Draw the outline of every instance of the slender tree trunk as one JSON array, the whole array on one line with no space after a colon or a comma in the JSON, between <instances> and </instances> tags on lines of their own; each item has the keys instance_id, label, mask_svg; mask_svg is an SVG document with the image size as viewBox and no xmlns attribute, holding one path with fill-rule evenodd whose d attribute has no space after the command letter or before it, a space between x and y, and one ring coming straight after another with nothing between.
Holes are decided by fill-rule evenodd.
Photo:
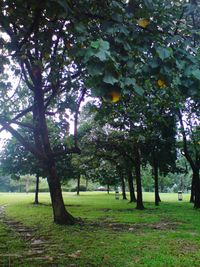
<instances>
[{"instance_id":1,"label":"slender tree trunk","mask_svg":"<svg viewBox=\"0 0 200 267\"><path fill-rule=\"evenodd\" d=\"M81 194L80 193L80 175L78 173L77 184L77 195Z\"/></svg>"},{"instance_id":2,"label":"slender tree trunk","mask_svg":"<svg viewBox=\"0 0 200 267\"><path fill-rule=\"evenodd\" d=\"M198 168L194 169L193 168L193 172L194 186L194 196L195 194L194 203L194 208L195 208L199 209L200 207L200 189L199 170Z\"/></svg>"},{"instance_id":3,"label":"slender tree trunk","mask_svg":"<svg viewBox=\"0 0 200 267\"><path fill-rule=\"evenodd\" d=\"M136 209L142 210L144 209L142 193L142 189L141 176L141 169L140 171L141 166L140 153L138 148L136 145L136 148L134 152L135 152L135 171L137 187L137 204Z\"/></svg>"},{"instance_id":4,"label":"slender tree trunk","mask_svg":"<svg viewBox=\"0 0 200 267\"><path fill-rule=\"evenodd\" d=\"M191 188L190 203L194 203L195 199L195 194L194 181L194 175L192 175L192 179Z\"/></svg>"},{"instance_id":5,"label":"slender tree trunk","mask_svg":"<svg viewBox=\"0 0 200 267\"><path fill-rule=\"evenodd\" d=\"M116 167L116 170L119 176L121 182L122 192L122 196L123 200L127 200L126 193L125 183L124 178L123 172L120 166L118 164Z\"/></svg>"},{"instance_id":6,"label":"slender tree trunk","mask_svg":"<svg viewBox=\"0 0 200 267\"><path fill-rule=\"evenodd\" d=\"M110 191L110 186L111 185L107 184L107 192L109 195Z\"/></svg>"},{"instance_id":7,"label":"slender tree trunk","mask_svg":"<svg viewBox=\"0 0 200 267\"><path fill-rule=\"evenodd\" d=\"M38 196L39 190L39 174L36 174L36 182L35 195L35 199L34 204L39 204Z\"/></svg>"},{"instance_id":8,"label":"slender tree trunk","mask_svg":"<svg viewBox=\"0 0 200 267\"><path fill-rule=\"evenodd\" d=\"M159 206L160 198L159 193L158 178L158 166L156 156L154 150L153 153L153 167L154 181L155 201L155 205L158 206Z\"/></svg>"},{"instance_id":9,"label":"slender tree trunk","mask_svg":"<svg viewBox=\"0 0 200 267\"><path fill-rule=\"evenodd\" d=\"M128 180L130 195L130 202L136 202L136 198L134 188L133 181L133 177L132 172L130 169L128 172Z\"/></svg>"},{"instance_id":10,"label":"slender tree trunk","mask_svg":"<svg viewBox=\"0 0 200 267\"><path fill-rule=\"evenodd\" d=\"M181 127L181 131L183 139L183 145L184 155L191 167L193 172L193 176L194 200L194 208L199 209L200 209L200 186L199 173L199 169L198 164L199 166L198 159L198 155L196 154L195 156L196 160L193 160L193 159L189 151L188 146L186 134L183 121L182 116L181 110L178 110L178 115Z\"/></svg>"},{"instance_id":11,"label":"slender tree trunk","mask_svg":"<svg viewBox=\"0 0 200 267\"><path fill-rule=\"evenodd\" d=\"M123 200L126 200L127 199L126 195L126 191L124 178L122 172L121 174L121 178L120 176L121 181L122 191Z\"/></svg>"}]
</instances>

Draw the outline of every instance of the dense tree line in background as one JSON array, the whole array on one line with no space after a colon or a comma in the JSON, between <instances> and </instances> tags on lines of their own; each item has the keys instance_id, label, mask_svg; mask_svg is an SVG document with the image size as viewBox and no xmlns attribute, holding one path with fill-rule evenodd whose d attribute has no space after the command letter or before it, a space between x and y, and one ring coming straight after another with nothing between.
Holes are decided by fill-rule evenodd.
<instances>
[{"instance_id":1,"label":"dense tree line in background","mask_svg":"<svg viewBox=\"0 0 200 267\"><path fill-rule=\"evenodd\" d=\"M28 166L28 172L47 177L53 209L54 221L61 224L73 224L77 221L65 208L61 190L61 178L76 178L79 186L80 176L84 175L88 179L101 180L101 184L122 184L124 199L125 197L125 179L127 179L132 203L136 200L138 209L143 209L142 184L143 180L142 176L144 168L150 168L154 178L155 204L159 205L159 173L165 176L169 173L182 172L175 163L178 154L183 154L192 171L192 193L191 200L196 208L200 208L200 183L199 179L200 157L199 87L200 83L199 54L199 28L200 24L199 13L200 7L198 1L159 1L155 0L121 1L90 1L56 0L39 2L30 0L3 0L0 4L0 118L1 131L5 130L11 133L19 144L21 156L13 156L23 162L23 166L27 169L26 162L30 154L34 166ZM90 102L78 128L78 120L81 104L89 95L97 98L93 101L89 98ZM74 134L72 138L69 133L69 113L74 116ZM132 180L135 179L136 189ZM14 77L15 83L11 82Z\"/></svg>"}]
</instances>

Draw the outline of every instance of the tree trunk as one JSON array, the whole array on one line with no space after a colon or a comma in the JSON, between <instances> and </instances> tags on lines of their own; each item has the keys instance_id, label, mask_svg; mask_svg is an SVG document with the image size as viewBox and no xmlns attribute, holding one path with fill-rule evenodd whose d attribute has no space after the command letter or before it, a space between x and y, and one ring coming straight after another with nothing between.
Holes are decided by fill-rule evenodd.
<instances>
[{"instance_id":1,"label":"tree trunk","mask_svg":"<svg viewBox=\"0 0 200 267\"><path fill-rule=\"evenodd\" d=\"M136 198L134 188L133 181L133 177L132 172L130 169L128 172L128 180L130 195L130 203L132 202L136 202Z\"/></svg>"},{"instance_id":2,"label":"tree trunk","mask_svg":"<svg viewBox=\"0 0 200 267\"><path fill-rule=\"evenodd\" d=\"M122 172L120 177L121 181L122 191L123 200L126 200L127 199L126 195L126 191L124 178Z\"/></svg>"},{"instance_id":3,"label":"tree trunk","mask_svg":"<svg viewBox=\"0 0 200 267\"><path fill-rule=\"evenodd\" d=\"M135 169L136 180L137 188L137 204L136 209L142 210L144 209L142 193L142 189L141 176L141 169L140 171L141 166L140 153L138 148L136 145L136 148L134 152L135 152L135 167L134 165Z\"/></svg>"},{"instance_id":4,"label":"tree trunk","mask_svg":"<svg viewBox=\"0 0 200 267\"><path fill-rule=\"evenodd\" d=\"M35 195L35 199L34 204L39 204L38 196L39 190L39 174L36 174L36 182Z\"/></svg>"},{"instance_id":5,"label":"tree trunk","mask_svg":"<svg viewBox=\"0 0 200 267\"><path fill-rule=\"evenodd\" d=\"M81 194L80 193L80 175L78 175L77 182L77 195Z\"/></svg>"},{"instance_id":6,"label":"tree trunk","mask_svg":"<svg viewBox=\"0 0 200 267\"><path fill-rule=\"evenodd\" d=\"M44 96L41 85L42 84L41 80L41 76L39 73L37 79L35 80L34 103L33 115L37 131L39 129L36 137L38 140L36 146L43 158L43 162L44 170L46 170L48 174L48 182L53 210L54 222L58 224L68 224L70 225L76 222L75 218L69 213L66 211L64 203L61 188L60 180L57 174L55 163L55 161L51 147L45 113Z\"/></svg>"},{"instance_id":7,"label":"tree trunk","mask_svg":"<svg viewBox=\"0 0 200 267\"><path fill-rule=\"evenodd\" d=\"M192 177L191 189L190 202L190 203L194 203L195 198L195 194L194 183L194 174Z\"/></svg>"},{"instance_id":8,"label":"tree trunk","mask_svg":"<svg viewBox=\"0 0 200 267\"><path fill-rule=\"evenodd\" d=\"M74 217L69 213L67 211L65 208L62 194L61 190L61 186L54 164L53 164L49 167L48 171L49 171L48 181L50 192L51 199L53 211L54 218L54 222L58 224L66 224L71 225L75 223L76 221Z\"/></svg>"},{"instance_id":9,"label":"tree trunk","mask_svg":"<svg viewBox=\"0 0 200 267\"><path fill-rule=\"evenodd\" d=\"M193 172L193 185L194 203L194 208L199 209L200 207L200 186L199 175L199 171L198 154L195 154L195 156L196 160L193 160L193 159L188 148L187 138L186 133L184 126L181 110L178 110L178 115L181 127L181 131L183 139L183 145L184 155L191 167Z\"/></svg>"},{"instance_id":10,"label":"tree trunk","mask_svg":"<svg viewBox=\"0 0 200 267\"><path fill-rule=\"evenodd\" d=\"M199 173L199 169L197 168L195 169L193 169L193 173L194 185L194 196L195 194L194 203L194 208L195 208L199 209L200 207L200 186Z\"/></svg>"},{"instance_id":11,"label":"tree trunk","mask_svg":"<svg viewBox=\"0 0 200 267\"><path fill-rule=\"evenodd\" d=\"M109 195L110 191L110 186L111 185L107 184L107 192Z\"/></svg>"},{"instance_id":12,"label":"tree trunk","mask_svg":"<svg viewBox=\"0 0 200 267\"><path fill-rule=\"evenodd\" d=\"M117 164L116 169L116 170L119 176L121 182L122 192L122 196L123 200L127 200L126 193L125 183L124 178L123 172L119 164L118 166Z\"/></svg>"},{"instance_id":13,"label":"tree trunk","mask_svg":"<svg viewBox=\"0 0 200 267\"><path fill-rule=\"evenodd\" d=\"M153 156L152 154L153 160L153 167L154 181L155 201L155 205L158 206L159 206L160 198L159 193L158 178L158 166L156 156L154 150L153 152Z\"/></svg>"}]
</instances>

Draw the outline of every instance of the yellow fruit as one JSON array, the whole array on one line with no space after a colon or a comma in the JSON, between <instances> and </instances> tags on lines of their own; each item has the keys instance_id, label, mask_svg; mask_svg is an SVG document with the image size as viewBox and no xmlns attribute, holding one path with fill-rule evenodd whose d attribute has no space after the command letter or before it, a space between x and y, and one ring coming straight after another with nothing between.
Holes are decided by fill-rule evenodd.
<instances>
[{"instance_id":1,"label":"yellow fruit","mask_svg":"<svg viewBox=\"0 0 200 267\"><path fill-rule=\"evenodd\" d=\"M165 88L166 86L166 84L164 80L160 79L157 81L158 86L161 88Z\"/></svg>"},{"instance_id":2,"label":"yellow fruit","mask_svg":"<svg viewBox=\"0 0 200 267\"><path fill-rule=\"evenodd\" d=\"M137 21L137 22L139 26L143 28L147 28L147 27L150 23L151 22L147 19L142 18Z\"/></svg>"},{"instance_id":3,"label":"yellow fruit","mask_svg":"<svg viewBox=\"0 0 200 267\"><path fill-rule=\"evenodd\" d=\"M115 103L119 101L121 97L121 95L119 91L115 91L113 90L109 92L108 93L107 95L103 96L103 100L107 102Z\"/></svg>"},{"instance_id":4,"label":"yellow fruit","mask_svg":"<svg viewBox=\"0 0 200 267\"><path fill-rule=\"evenodd\" d=\"M121 97L121 96L120 92L116 91L111 91L110 94L111 98L112 96L111 102L115 103L119 101Z\"/></svg>"}]
</instances>

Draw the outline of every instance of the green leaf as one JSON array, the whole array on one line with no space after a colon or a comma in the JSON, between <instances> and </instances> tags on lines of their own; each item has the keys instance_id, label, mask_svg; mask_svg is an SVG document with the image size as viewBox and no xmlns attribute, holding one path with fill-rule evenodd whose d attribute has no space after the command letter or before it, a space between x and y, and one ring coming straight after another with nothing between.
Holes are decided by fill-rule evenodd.
<instances>
[{"instance_id":1,"label":"green leaf","mask_svg":"<svg viewBox=\"0 0 200 267\"><path fill-rule=\"evenodd\" d=\"M95 62L93 62L89 64L88 67L88 71L90 75L95 76L101 75L103 74L104 66L99 63L98 64Z\"/></svg>"},{"instance_id":2,"label":"green leaf","mask_svg":"<svg viewBox=\"0 0 200 267\"><path fill-rule=\"evenodd\" d=\"M158 54L158 55L161 60L164 60L171 57L173 54L173 50L170 48L165 48L160 46L160 47L157 48L156 51Z\"/></svg>"},{"instance_id":3,"label":"green leaf","mask_svg":"<svg viewBox=\"0 0 200 267\"><path fill-rule=\"evenodd\" d=\"M104 82L109 84L113 85L119 81L110 73L108 72L107 71L103 79Z\"/></svg>"},{"instance_id":4,"label":"green leaf","mask_svg":"<svg viewBox=\"0 0 200 267\"><path fill-rule=\"evenodd\" d=\"M79 23L75 25L75 30L80 33L84 33L86 30L86 28L84 24L83 23Z\"/></svg>"},{"instance_id":5,"label":"green leaf","mask_svg":"<svg viewBox=\"0 0 200 267\"><path fill-rule=\"evenodd\" d=\"M192 77L194 77L199 80L200 80L200 70L198 69L194 69L196 70L193 70L191 74L194 76Z\"/></svg>"},{"instance_id":6,"label":"green leaf","mask_svg":"<svg viewBox=\"0 0 200 267\"><path fill-rule=\"evenodd\" d=\"M143 88L139 86L136 84L135 83L133 90L134 88L134 90L138 95L143 96L144 92Z\"/></svg>"},{"instance_id":7,"label":"green leaf","mask_svg":"<svg viewBox=\"0 0 200 267\"><path fill-rule=\"evenodd\" d=\"M124 85L128 86L132 85L135 86L136 82L134 78L125 78L124 83Z\"/></svg>"},{"instance_id":8,"label":"green leaf","mask_svg":"<svg viewBox=\"0 0 200 267\"><path fill-rule=\"evenodd\" d=\"M110 51L109 50L110 46L108 42L101 39L99 41L99 46L98 51L95 55L96 57L100 59L100 61L104 61L107 60L110 55Z\"/></svg>"},{"instance_id":9,"label":"green leaf","mask_svg":"<svg viewBox=\"0 0 200 267\"><path fill-rule=\"evenodd\" d=\"M88 48L85 53L84 58L84 63L87 63L90 59L93 55L94 56L95 53L94 52L91 48Z\"/></svg>"},{"instance_id":10,"label":"green leaf","mask_svg":"<svg viewBox=\"0 0 200 267\"><path fill-rule=\"evenodd\" d=\"M91 42L91 47L95 49L98 49L100 46L100 40L95 41Z\"/></svg>"}]
</instances>

